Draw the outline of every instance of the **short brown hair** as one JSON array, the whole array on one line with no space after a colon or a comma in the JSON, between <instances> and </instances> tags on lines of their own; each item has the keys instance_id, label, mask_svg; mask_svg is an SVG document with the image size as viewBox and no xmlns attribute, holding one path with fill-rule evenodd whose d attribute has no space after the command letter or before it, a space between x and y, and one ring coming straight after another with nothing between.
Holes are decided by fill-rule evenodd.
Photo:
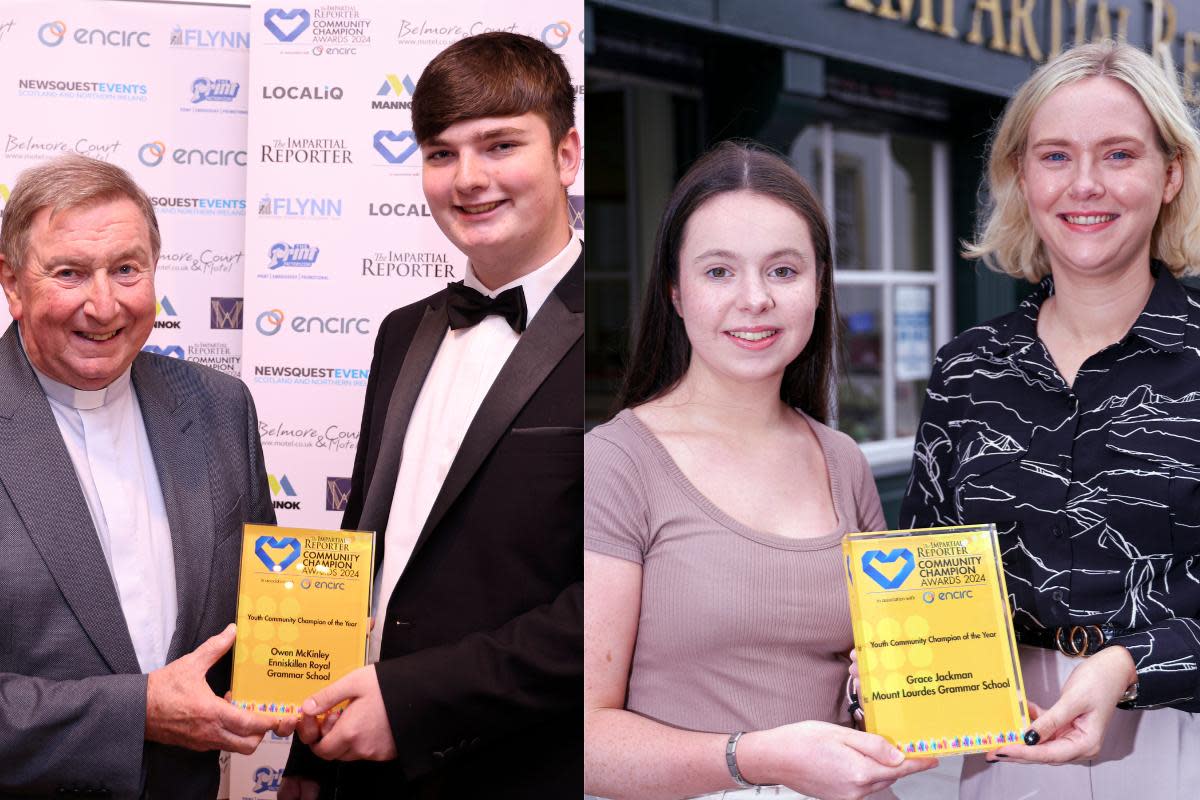
<instances>
[{"instance_id":1,"label":"short brown hair","mask_svg":"<svg viewBox=\"0 0 1200 800\"><path fill-rule=\"evenodd\" d=\"M548 125L553 145L557 145L574 125L575 91L563 60L540 41L528 36L505 32L490 32L462 39L439 53L427 66L420 76L412 101L412 123L417 142L423 142L438 135L455 123L478 118L516 116L532 112L542 117Z\"/></svg>"},{"instance_id":2,"label":"short brown hair","mask_svg":"<svg viewBox=\"0 0 1200 800\"><path fill-rule=\"evenodd\" d=\"M34 217L42 208L51 207L51 214L100 202L124 198L131 200L143 214L149 233L152 262L156 262L161 249L161 238L155 212L150 199L125 170L115 165L78 154L66 154L21 172L5 207L0 229L0 252L15 272L23 267Z\"/></svg>"}]
</instances>

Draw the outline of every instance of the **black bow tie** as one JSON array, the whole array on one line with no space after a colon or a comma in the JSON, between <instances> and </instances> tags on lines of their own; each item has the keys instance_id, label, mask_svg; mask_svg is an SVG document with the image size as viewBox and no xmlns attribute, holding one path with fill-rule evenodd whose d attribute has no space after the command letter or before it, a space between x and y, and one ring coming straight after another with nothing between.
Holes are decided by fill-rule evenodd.
<instances>
[{"instance_id":1,"label":"black bow tie","mask_svg":"<svg viewBox=\"0 0 1200 800\"><path fill-rule=\"evenodd\" d=\"M520 334L525 329L527 322L527 309L522 287L518 286L504 291L494 298L485 295L459 281L448 284L448 311L450 327L455 330L474 326L490 315L502 316L516 333Z\"/></svg>"}]
</instances>

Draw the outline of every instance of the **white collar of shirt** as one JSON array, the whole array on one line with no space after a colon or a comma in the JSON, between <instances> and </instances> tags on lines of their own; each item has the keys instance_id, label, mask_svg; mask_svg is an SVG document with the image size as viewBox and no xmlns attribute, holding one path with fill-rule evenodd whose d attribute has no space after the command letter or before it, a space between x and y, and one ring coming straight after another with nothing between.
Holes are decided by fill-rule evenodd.
<instances>
[{"instance_id":1,"label":"white collar of shirt","mask_svg":"<svg viewBox=\"0 0 1200 800\"><path fill-rule=\"evenodd\" d=\"M472 288L489 297L495 297L505 290L518 286L522 286L527 310L527 320L532 321L549 295L574 264L582 250L582 243L573 229L570 238L565 247L549 261L537 269L493 290L485 287L475 274L474 267L469 263L463 282L465 286Z\"/></svg>"},{"instance_id":2,"label":"white collar of shirt","mask_svg":"<svg viewBox=\"0 0 1200 800\"><path fill-rule=\"evenodd\" d=\"M110 404L129 393L131 385L131 367L127 369L111 383L107 386L98 390L88 390L78 389L54 380L43 373L30 360L18 327L18 338L33 371L46 394L49 398L65 406L80 410L92 410Z\"/></svg>"}]
</instances>

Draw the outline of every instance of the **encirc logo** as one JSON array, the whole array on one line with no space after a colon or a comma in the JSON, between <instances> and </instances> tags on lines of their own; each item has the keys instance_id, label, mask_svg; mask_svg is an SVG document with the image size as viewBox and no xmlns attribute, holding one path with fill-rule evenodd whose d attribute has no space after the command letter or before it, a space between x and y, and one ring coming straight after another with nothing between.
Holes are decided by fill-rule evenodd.
<instances>
[{"instance_id":1,"label":"encirc logo","mask_svg":"<svg viewBox=\"0 0 1200 800\"><path fill-rule=\"evenodd\" d=\"M927 604L931 604L935 601L935 596L933 592L929 591L925 591L922 596L923 602Z\"/></svg>"},{"instance_id":2,"label":"encirc logo","mask_svg":"<svg viewBox=\"0 0 1200 800\"><path fill-rule=\"evenodd\" d=\"M256 320L256 327L261 334L268 336L272 336L278 333L282 326L284 319L284 312L279 309L270 309L261 313Z\"/></svg>"},{"instance_id":3,"label":"encirc logo","mask_svg":"<svg viewBox=\"0 0 1200 800\"><path fill-rule=\"evenodd\" d=\"M165 154L166 145L161 141L151 141L141 146L138 152L138 159L145 165L149 167L154 167L159 165L162 161Z\"/></svg>"},{"instance_id":4,"label":"encirc logo","mask_svg":"<svg viewBox=\"0 0 1200 800\"><path fill-rule=\"evenodd\" d=\"M570 36L572 28L568 21L560 20L549 24L542 30L541 39L550 49L558 49L564 46L567 42Z\"/></svg>"},{"instance_id":5,"label":"encirc logo","mask_svg":"<svg viewBox=\"0 0 1200 800\"><path fill-rule=\"evenodd\" d=\"M61 44L65 36L67 29L66 23L60 20L44 23L38 30L38 39L45 45L51 47L56 47Z\"/></svg>"}]
</instances>

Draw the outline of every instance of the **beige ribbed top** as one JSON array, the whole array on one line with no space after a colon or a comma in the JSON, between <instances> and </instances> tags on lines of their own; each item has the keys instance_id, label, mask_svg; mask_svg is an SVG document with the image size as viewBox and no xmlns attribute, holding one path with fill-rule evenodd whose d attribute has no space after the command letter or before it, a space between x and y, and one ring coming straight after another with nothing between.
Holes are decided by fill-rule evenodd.
<instances>
[{"instance_id":1,"label":"beige ribbed top","mask_svg":"<svg viewBox=\"0 0 1200 800\"><path fill-rule=\"evenodd\" d=\"M809 538L790 538L747 528L720 510L685 477L659 440L629 409L594 430L585 439L585 548L638 563L643 567L642 600L626 708L683 729L713 732L762 729L809 719L849 724L844 695L849 651L853 644L839 542L846 531L885 529L879 498L866 460L850 438L807 417L823 449L839 524L835 530Z\"/></svg>"}]
</instances>

